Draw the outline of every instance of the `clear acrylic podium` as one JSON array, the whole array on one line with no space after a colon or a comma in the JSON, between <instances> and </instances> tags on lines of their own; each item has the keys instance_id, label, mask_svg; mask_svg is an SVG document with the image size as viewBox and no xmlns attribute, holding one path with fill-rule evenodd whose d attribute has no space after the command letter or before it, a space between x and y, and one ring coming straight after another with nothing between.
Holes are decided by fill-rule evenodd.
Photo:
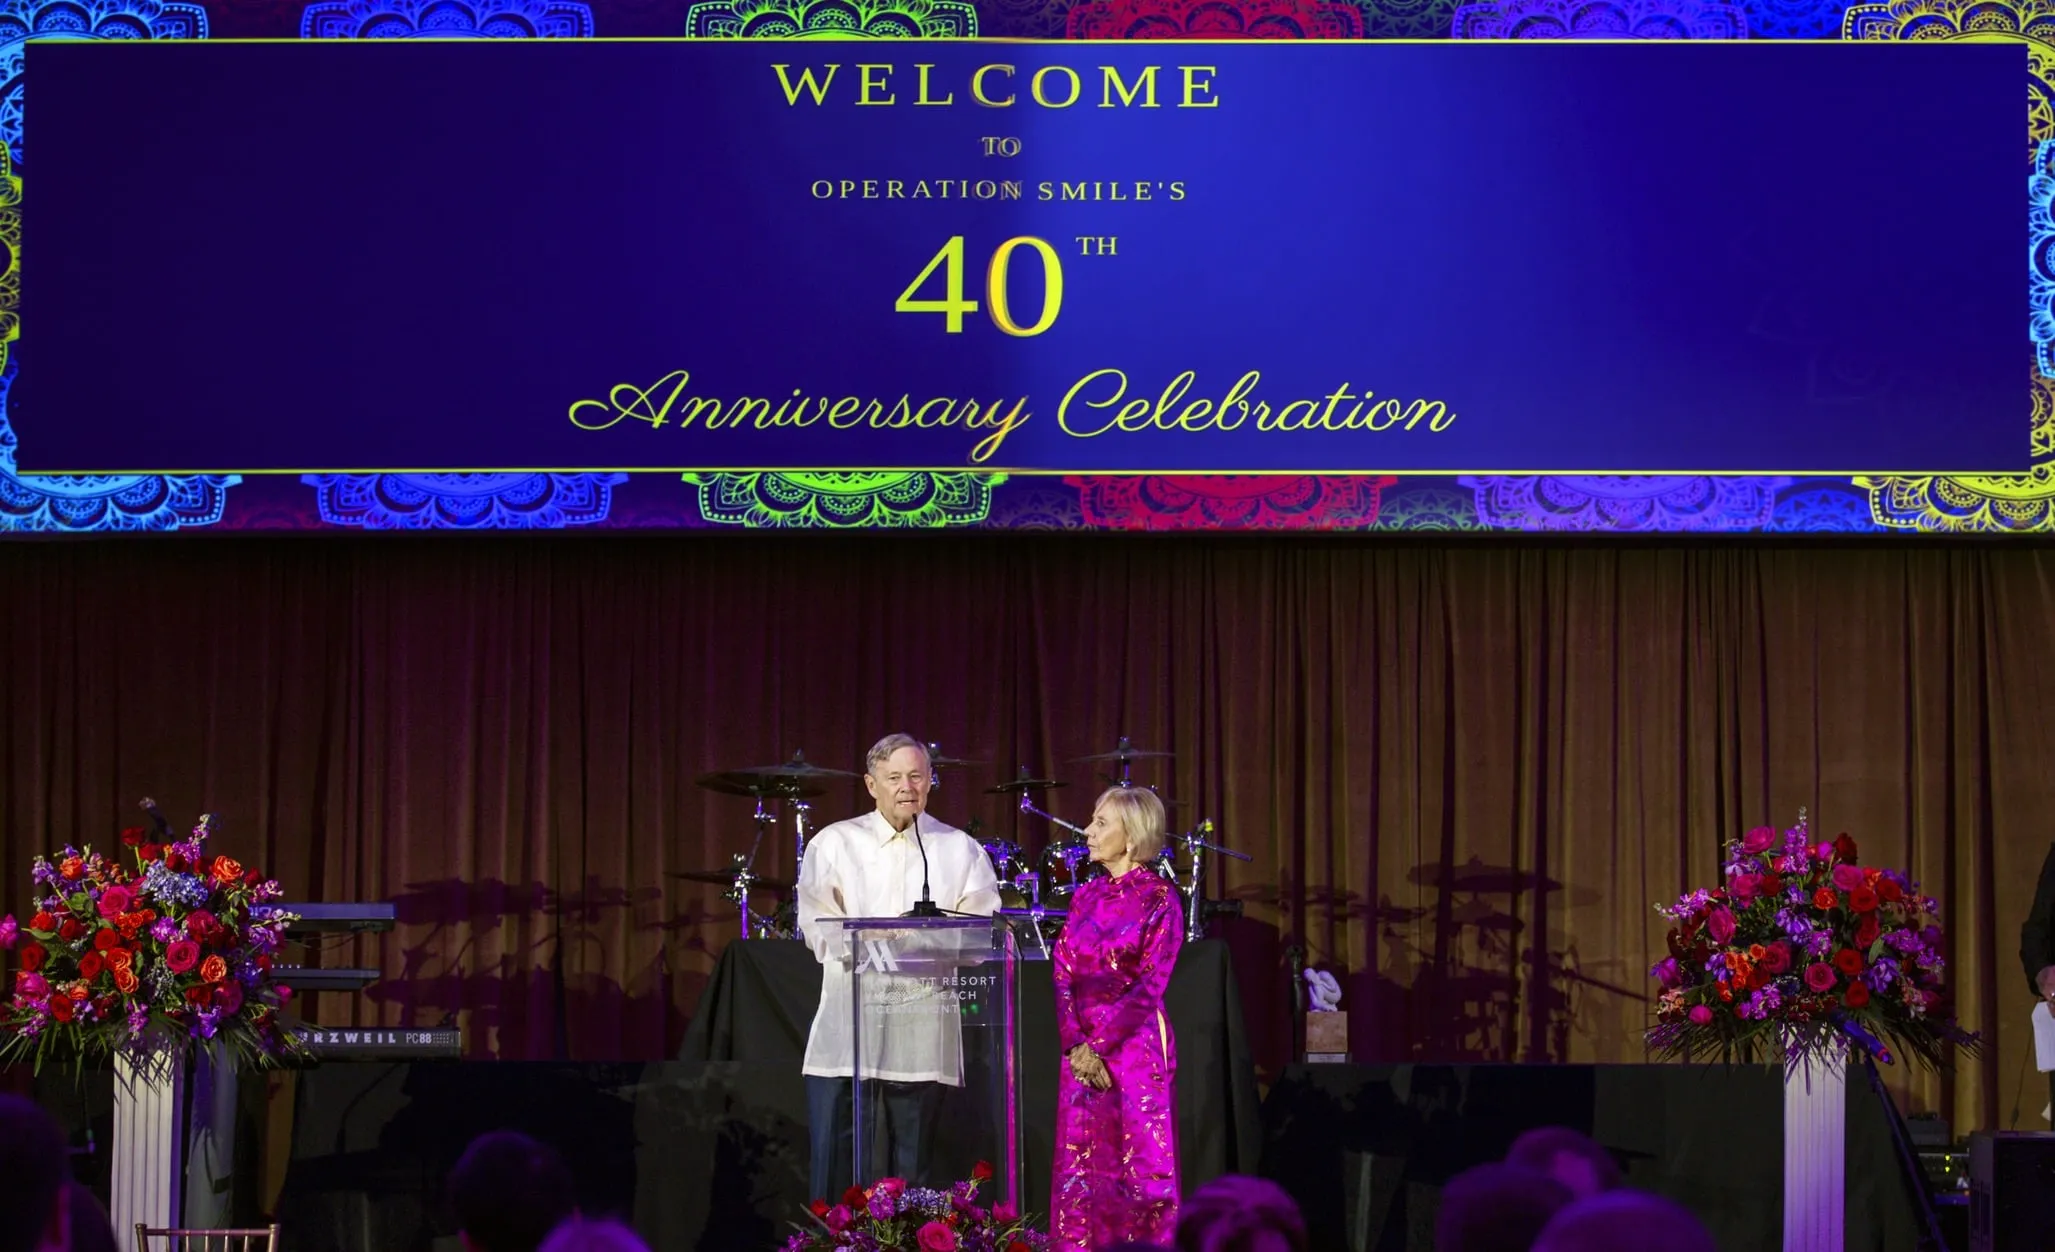
<instances>
[{"instance_id":1,"label":"clear acrylic podium","mask_svg":"<svg viewBox=\"0 0 2055 1252\"><path fill-rule=\"evenodd\" d=\"M983 1206L1005 1201L1018 1205L1023 1130L1018 1111L1018 980L1014 936L1006 919L945 917L841 919L847 946L842 960L851 977L853 1091L852 1184L863 1187L882 1175L886 1164L883 1085L908 1081L932 1081L922 1177L908 1179L912 1185L944 1188L968 1177L978 1161L990 1163L996 1177L979 1192Z\"/></svg>"}]
</instances>

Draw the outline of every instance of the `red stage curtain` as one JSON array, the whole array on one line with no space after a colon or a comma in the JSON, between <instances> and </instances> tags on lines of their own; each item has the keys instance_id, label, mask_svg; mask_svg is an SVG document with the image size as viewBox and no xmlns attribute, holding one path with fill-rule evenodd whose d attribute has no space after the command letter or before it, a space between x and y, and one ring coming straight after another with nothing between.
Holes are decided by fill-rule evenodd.
<instances>
[{"instance_id":1,"label":"red stage curtain","mask_svg":"<svg viewBox=\"0 0 2055 1252\"><path fill-rule=\"evenodd\" d=\"M180 820L214 811L220 848L275 872L295 898L398 900L406 925L323 959L382 963L388 980L362 998L318 1006L325 1020L428 1024L454 1010L478 1055L639 1059L669 1054L733 922L716 889L670 878L748 847L750 804L694 788L696 774L789 756L851 768L879 734L904 728L992 766L947 776L934 811L1040 847L1045 831L977 790L1024 766L1068 780L1055 811L1082 822L1096 790L1091 767L1067 763L1124 735L1178 756L1137 769L1256 862L1219 868L1215 888L1244 898L1249 916L1230 926L1259 1053L1273 1069L1289 1049L1284 947L1298 942L1344 978L1357 1058L1640 1060L1650 963L1663 953L1654 902L1713 879L1721 840L1809 807L1825 832L1852 831L1870 862L1904 865L1944 902L1964 1020L1997 1036L1989 1058L1910 1092L1968 1125L2038 1125L2015 936L2052 837L2055 556L2047 547L1400 544L1384 539L723 535L695 538L175 539L0 545L0 881L6 909L25 905L29 856L64 841L108 840L149 794ZM1475 859L1556 880L1561 888L1472 893L1421 885L1422 869ZM865 807L853 782L816 802L823 823ZM770 874L790 872L789 836L764 849Z\"/></svg>"}]
</instances>

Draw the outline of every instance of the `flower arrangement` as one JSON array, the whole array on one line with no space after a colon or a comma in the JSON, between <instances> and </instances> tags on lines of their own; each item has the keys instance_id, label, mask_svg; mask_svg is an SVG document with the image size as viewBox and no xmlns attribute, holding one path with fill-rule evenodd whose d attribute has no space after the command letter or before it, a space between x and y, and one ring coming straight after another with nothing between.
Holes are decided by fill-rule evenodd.
<instances>
[{"instance_id":1,"label":"flower arrangement","mask_svg":"<svg viewBox=\"0 0 2055 1252\"><path fill-rule=\"evenodd\" d=\"M883 1178L868 1188L850 1186L835 1206L820 1198L810 1204L811 1227L802 1227L783 1245L782 1252L828 1252L844 1249L878 1252L889 1249L907 1252L1047 1252L1047 1236L1033 1229L1011 1204L999 1203L988 1209L976 1205L977 1192L994 1175L990 1164L979 1161L969 1178L944 1191L911 1187L901 1178Z\"/></svg>"},{"instance_id":2,"label":"flower arrangement","mask_svg":"<svg viewBox=\"0 0 2055 1252\"><path fill-rule=\"evenodd\" d=\"M282 889L255 868L205 851L211 819L203 815L188 837L177 840L152 801L143 801L156 832L133 826L120 834L134 868L86 846L35 859L31 873L37 895L28 921L0 917L0 948L13 949L17 966L10 998L0 1003L0 1062L86 1059L124 1053L139 1061L176 1055L205 1039L233 1046L240 1060L260 1067L280 1062L302 1050L296 1036L278 1017L292 990L272 979L272 960L294 915L275 907Z\"/></svg>"},{"instance_id":3,"label":"flower arrangement","mask_svg":"<svg viewBox=\"0 0 2055 1252\"><path fill-rule=\"evenodd\" d=\"M1900 872L1860 866L1857 843L1846 833L1815 843L1802 811L1793 829L1754 828L1729 846L1722 887L1692 892L1659 911L1674 924L1667 934L1670 956L1650 969L1662 988L1648 1043L1663 1057L1715 1054L1728 1061L1778 1057L1791 1064L1856 1044L1888 1064L1894 1048L1933 1069L1946 1066L1952 1047L1974 1052L1980 1041L1951 1020L1941 986L1944 963L1936 903Z\"/></svg>"}]
</instances>

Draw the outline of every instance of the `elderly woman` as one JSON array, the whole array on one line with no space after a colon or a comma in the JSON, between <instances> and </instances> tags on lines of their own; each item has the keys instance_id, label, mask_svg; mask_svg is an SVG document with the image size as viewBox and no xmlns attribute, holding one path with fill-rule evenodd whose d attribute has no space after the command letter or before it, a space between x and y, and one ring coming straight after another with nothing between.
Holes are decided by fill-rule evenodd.
<instances>
[{"instance_id":1,"label":"elderly woman","mask_svg":"<svg viewBox=\"0 0 2055 1252\"><path fill-rule=\"evenodd\" d=\"M1170 882L1145 867L1161 853L1165 840L1165 810L1154 792L1140 788L1112 788L1099 797L1087 834L1091 859L1108 873L1078 888L1052 957L1058 1029L1065 1056L1059 1076L1051 1231L1056 1252L1086 1252L1123 1241L1168 1242L1174 1235L1178 1197L1178 1171L1175 1140L1175 1047L1162 1001L1183 940L1180 902Z\"/></svg>"}]
</instances>

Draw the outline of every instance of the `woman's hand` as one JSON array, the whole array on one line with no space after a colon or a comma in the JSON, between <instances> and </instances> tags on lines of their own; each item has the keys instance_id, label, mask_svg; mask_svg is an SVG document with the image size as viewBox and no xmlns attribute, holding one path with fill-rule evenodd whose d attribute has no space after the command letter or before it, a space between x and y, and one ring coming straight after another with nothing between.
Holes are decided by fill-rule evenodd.
<instances>
[{"instance_id":1,"label":"woman's hand","mask_svg":"<svg viewBox=\"0 0 2055 1252\"><path fill-rule=\"evenodd\" d=\"M1087 1044L1081 1044L1069 1054L1068 1060L1073 1073L1080 1081L1092 1089L1102 1091L1110 1089L1111 1078L1103 1060Z\"/></svg>"}]
</instances>

